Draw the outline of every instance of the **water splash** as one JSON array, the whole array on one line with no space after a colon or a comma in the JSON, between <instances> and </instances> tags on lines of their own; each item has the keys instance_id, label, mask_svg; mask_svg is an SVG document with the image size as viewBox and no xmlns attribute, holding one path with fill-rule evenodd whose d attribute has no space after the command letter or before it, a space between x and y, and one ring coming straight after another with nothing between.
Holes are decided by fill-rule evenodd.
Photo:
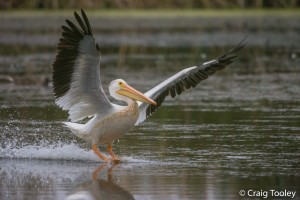
<instances>
[{"instance_id":1,"label":"water splash","mask_svg":"<svg viewBox=\"0 0 300 200\"><path fill-rule=\"evenodd\" d=\"M19 159L27 159L48 160L81 161L98 162L102 162L95 154L92 150L87 150L80 147L76 143L66 144L58 143L60 144L53 144L48 146L44 146L30 145L18 148L9 145L4 148L0 147L0 158ZM121 156L122 163L127 163L154 164L157 162L153 161L147 160L143 158L134 157L130 156Z\"/></svg>"},{"instance_id":2,"label":"water splash","mask_svg":"<svg viewBox=\"0 0 300 200\"><path fill-rule=\"evenodd\" d=\"M47 146L30 145L18 148L12 147L9 144L8 146L4 148L0 147L0 158L19 158L34 159L57 160L80 160L97 162L99 160L96 155L91 151L93 150L85 150L73 143L69 144L54 144Z\"/></svg>"}]
</instances>

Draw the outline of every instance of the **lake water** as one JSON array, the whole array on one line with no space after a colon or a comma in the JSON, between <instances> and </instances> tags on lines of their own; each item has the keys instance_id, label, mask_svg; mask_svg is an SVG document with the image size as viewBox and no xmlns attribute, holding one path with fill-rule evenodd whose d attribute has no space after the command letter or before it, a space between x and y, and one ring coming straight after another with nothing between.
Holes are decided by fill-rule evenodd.
<instances>
[{"instance_id":1,"label":"lake water","mask_svg":"<svg viewBox=\"0 0 300 200\"><path fill-rule=\"evenodd\" d=\"M6 13L0 20L2 25L0 29L0 69L1 73L0 96L0 200L34 199L192 199L293 199L300 198L300 58L299 15L278 16L212 17L195 16L185 17L164 17L157 22L157 18L142 18L132 17L124 18L93 16L91 20L97 40L102 48L102 65L101 74L105 91L111 79L122 78L141 91L146 91L182 68L204 62L215 57L236 44L248 33L247 46L239 52L239 56L231 66L204 81L196 88L188 91L174 99L168 98L155 114L114 143L115 152L122 157L123 162L118 165L106 164L100 161L92 151L90 146L70 133L61 123L67 119L67 113L62 111L55 105L50 81L51 65L55 56L55 50L60 32L59 28L66 16L50 16L30 17L10 16Z\"/></svg>"}]
</instances>

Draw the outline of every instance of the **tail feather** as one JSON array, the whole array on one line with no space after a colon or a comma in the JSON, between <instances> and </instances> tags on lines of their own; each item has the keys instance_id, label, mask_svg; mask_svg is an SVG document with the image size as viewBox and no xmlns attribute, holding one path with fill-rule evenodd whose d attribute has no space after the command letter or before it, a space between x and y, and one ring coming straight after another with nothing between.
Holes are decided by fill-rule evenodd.
<instances>
[{"instance_id":1,"label":"tail feather","mask_svg":"<svg viewBox=\"0 0 300 200\"><path fill-rule=\"evenodd\" d=\"M84 124L75 123L69 122L63 122L63 124L71 130L71 132L77 136L81 135L83 133L84 125Z\"/></svg>"},{"instance_id":2,"label":"tail feather","mask_svg":"<svg viewBox=\"0 0 300 200\"><path fill-rule=\"evenodd\" d=\"M95 122L96 119L97 121L97 116L92 117L87 123L83 124L71 122L63 122L64 125L71 130L71 132L77 136L78 137L88 142L93 142L90 140L92 140L91 136L92 132L92 128Z\"/></svg>"}]
</instances>

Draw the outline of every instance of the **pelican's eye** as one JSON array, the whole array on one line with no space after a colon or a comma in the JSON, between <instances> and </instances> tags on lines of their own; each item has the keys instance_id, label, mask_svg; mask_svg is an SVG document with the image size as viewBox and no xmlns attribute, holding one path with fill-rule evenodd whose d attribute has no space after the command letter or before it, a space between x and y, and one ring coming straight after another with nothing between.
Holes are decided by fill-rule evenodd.
<instances>
[{"instance_id":1,"label":"pelican's eye","mask_svg":"<svg viewBox=\"0 0 300 200\"><path fill-rule=\"evenodd\" d=\"M121 82L119 82L119 86L122 86L124 84Z\"/></svg>"}]
</instances>

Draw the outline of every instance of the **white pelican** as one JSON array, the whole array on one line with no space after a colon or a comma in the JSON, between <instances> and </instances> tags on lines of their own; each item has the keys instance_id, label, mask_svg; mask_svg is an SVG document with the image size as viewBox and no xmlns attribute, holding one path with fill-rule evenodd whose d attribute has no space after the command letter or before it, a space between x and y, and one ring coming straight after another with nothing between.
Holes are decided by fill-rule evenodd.
<instances>
[{"instance_id":1,"label":"white pelican","mask_svg":"<svg viewBox=\"0 0 300 200\"><path fill-rule=\"evenodd\" d=\"M103 160L108 161L119 162L120 158L112 152L112 145L113 141L119 138L127 132L134 126L139 124L156 111L162 104L166 96L170 96L173 98L187 89L194 87L203 80L214 74L216 71L224 69L228 65L234 61L231 60L237 56L232 55L244 46L243 41L234 48L213 60L206 62L201 65L184 69L164 81L155 87L143 94L131 87L122 79L113 80L109 86L109 92L111 96L118 100L126 102L127 106L116 105L109 100L105 94L100 79L100 64L99 47L95 41L88 19L83 10L81 10L81 18L75 11L74 14L79 26L66 19L67 26L62 26L62 36L58 45L58 52L55 60L53 64L53 90L57 105L63 109L68 111L71 122L63 122L75 135L84 140L91 143L93 151ZM98 145L107 144L107 152L111 155L110 159L99 151ZM87 118L91 118L84 124L77 122Z\"/></svg>"}]
</instances>

